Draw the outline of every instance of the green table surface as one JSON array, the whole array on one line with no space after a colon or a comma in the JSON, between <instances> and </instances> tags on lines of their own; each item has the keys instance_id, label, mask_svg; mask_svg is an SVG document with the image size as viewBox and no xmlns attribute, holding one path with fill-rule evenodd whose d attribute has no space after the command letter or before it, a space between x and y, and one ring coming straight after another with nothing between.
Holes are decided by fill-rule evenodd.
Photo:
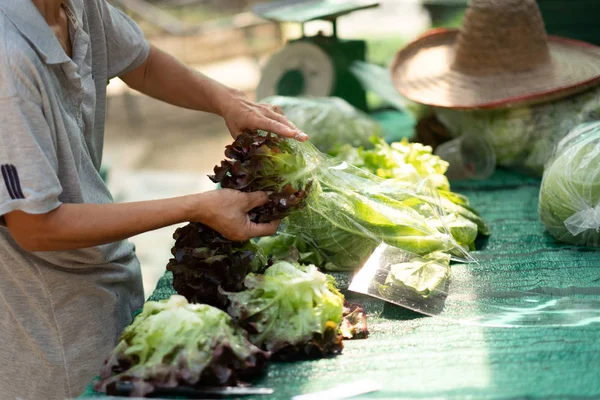
<instances>
[{"instance_id":1,"label":"green table surface","mask_svg":"<svg viewBox=\"0 0 600 400\"><path fill-rule=\"evenodd\" d=\"M592 323L576 326L539 326L502 328L462 324L455 321L437 317L425 317L400 307L369 298L354 298L364 304L367 311L371 335L367 340L347 341L342 355L334 358L294 363L271 363L266 376L255 384L275 389L275 395L261 398L288 399L295 395L327 389L339 384L369 378L381 384L382 390L359 398L388 399L420 398L472 399L600 399L600 324ZM481 249L473 253L480 264L460 267L477 269L480 278L507 289L526 290L541 289L560 292L594 291L600 278L600 251L557 244L546 232L537 217L539 181L500 170L488 181L456 183L453 190L466 194L491 225L493 236L479 243ZM170 274L166 274L158 284L150 300L166 298L173 293ZM82 397L99 397L90 387ZM595 307L590 313L599 312Z\"/></svg>"}]
</instances>

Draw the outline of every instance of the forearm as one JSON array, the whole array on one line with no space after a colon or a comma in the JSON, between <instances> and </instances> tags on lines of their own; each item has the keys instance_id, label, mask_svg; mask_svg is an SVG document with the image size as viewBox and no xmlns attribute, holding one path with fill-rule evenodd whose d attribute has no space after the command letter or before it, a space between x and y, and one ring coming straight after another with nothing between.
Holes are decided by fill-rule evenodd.
<instances>
[{"instance_id":1,"label":"forearm","mask_svg":"<svg viewBox=\"0 0 600 400\"><path fill-rule=\"evenodd\" d=\"M146 62L135 70L121 77L124 82L133 89L149 96L176 106L201 111L209 112L223 116L222 106L230 97L242 96L240 92L234 90L213 80L199 72L185 65L170 55L153 46Z\"/></svg>"},{"instance_id":2,"label":"forearm","mask_svg":"<svg viewBox=\"0 0 600 400\"><path fill-rule=\"evenodd\" d=\"M41 215L32 215L17 211L6 215L5 218L11 234L20 245L29 251L59 251L90 247L122 240L152 230L183 222L189 214L187 197L170 199L132 203L110 204L64 204L51 212Z\"/></svg>"}]
</instances>

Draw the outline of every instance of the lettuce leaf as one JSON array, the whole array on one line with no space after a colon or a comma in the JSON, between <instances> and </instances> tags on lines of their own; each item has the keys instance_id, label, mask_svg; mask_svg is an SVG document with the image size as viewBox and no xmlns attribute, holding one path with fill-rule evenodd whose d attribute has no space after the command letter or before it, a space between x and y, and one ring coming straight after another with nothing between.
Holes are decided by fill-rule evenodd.
<instances>
[{"instance_id":1,"label":"lettuce leaf","mask_svg":"<svg viewBox=\"0 0 600 400\"><path fill-rule=\"evenodd\" d=\"M428 178L436 189L449 190L450 186L445 174L448 168L448 163L432 153L432 148L418 143L409 143L406 138L399 142L388 144L381 138L374 137L370 139L374 145L373 149L358 148L347 145L342 148L337 157L382 178L389 179L396 179L414 183L418 183Z\"/></svg>"},{"instance_id":2,"label":"lettuce leaf","mask_svg":"<svg viewBox=\"0 0 600 400\"><path fill-rule=\"evenodd\" d=\"M294 151L290 141L284 140L272 134L257 134L246 132L237 137L231 145L226 146L225 154L227 158L214 168L214 174L209 178L214 182L220 184L222 188L226 188L249 192L261 191L270 192L267 204L250 211L250 219L254 222L263 223L284 218L293 210L302 207L312 185L311 176L312 170L304 157Z\"/></svg>"},{"instance_id":3,"label":"lettuce leaf","mask_svg":"<svg viewBox=\"0 0 600 400\"><path fill-rule=\"evenodd\" d=\"M414 258L409 261L391 265L389 274L384 285L379 288L380 292L384 295L393 298L395 291L408 290L421 297L426 298L440 294L444 294L450 275L449 259L421 258Z\"/></svg>"}]
</instances>

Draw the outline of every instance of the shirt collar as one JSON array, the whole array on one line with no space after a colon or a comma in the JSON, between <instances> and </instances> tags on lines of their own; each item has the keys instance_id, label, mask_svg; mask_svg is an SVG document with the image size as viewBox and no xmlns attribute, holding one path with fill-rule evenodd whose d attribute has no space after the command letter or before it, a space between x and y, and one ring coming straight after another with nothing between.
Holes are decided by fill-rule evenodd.
<instances>
[{"instance_id":1,"label":"shirt collar","mask_svg":"<svg viewBox=\"0 0 600 400\"><path fill-rule=\"evenodd\" d=\"M17 28L21 33L31 44L47 64L60 64L70 61L70 59L61 46L58 40L40 13L31 0L4 0L0 2L0 9Z\"/></svg>"}]
</instances>

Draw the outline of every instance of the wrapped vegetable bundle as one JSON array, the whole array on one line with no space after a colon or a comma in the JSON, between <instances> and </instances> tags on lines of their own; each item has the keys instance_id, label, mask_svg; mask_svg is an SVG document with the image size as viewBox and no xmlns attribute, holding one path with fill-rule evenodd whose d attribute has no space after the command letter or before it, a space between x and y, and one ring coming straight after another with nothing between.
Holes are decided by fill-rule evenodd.
<instances>
[{"instance_id":1,"label":"wrapped vegetable bundle","mask_svg":"<svg viewBox=\"0 0 600 400\"><path fill-rule=\"evenodd\" d=\"M576 245L593 246L600 246L600 122L581 124L560 142L552 159L548 164L545 171L540 192L539 211L540 218L550 234L560 241Z\"/></svg>"},{"instance_id":2,"label":"wrapped vegetable bundle","mask_svg":"<svg viewBox=\"0 0 600 400\"><path fill-rule=\"evenodd\" d=\"M233 324L231 317L222 311L207 305L190 304L181 296L174 295L167 300L146 303L141 314L137 316L132 324L122 333L120 342L106 362L95 390L112 394L113 386L120 382L130 383L134 387L131 396L146 396L158 389L166 389L181 386L220 385L234 385L256 376L262 372L270 355L248 341L246 332Z\"/></svg>"},{"instance_id":3,"label":"wrapped vegetable bundle","mask_svg":"<svg viewBox=\"0 0 600 400\"><path fill-rule=\"evenodd\" d=\"M293 206L286 209L287 217L283 219L281 231L305 242L318 252L318 256L326 260L325 265L344 271L357 269L381 241L418 255L424 255L437 251L451 252L458 256L465 256L465 249L473 243L460 243L466 236L470 242L477 233L477 228L470 224L460 227L473 230L470 234L457 239L452 236L453 230L447 227L445 223L459 224L466 221L459 215L447 216L439 204L436 189L427 184L381 179L346 163L326 157L309 143L302 143L280 138L270 134L252 134L247 133L239 136L232 145L227 147L226 154L233 159L224 161L215 170L213 180L225 188L263 190L278 193L287 189L303 195ZM453 232L465 232L461 228Z\"/></svg>"},{"instance_id":4,"label":"wrapped vegetable bundle","mask_svg":"<svg viewBox=\"0 0 600 400\"><path fill-rule=\"evenodd\" d=\"M442 108L433 108L433 112L453 136L468 135L483 135L492 146L495 152L498 164L505 167L515 168L537 176L542 176L544 167L560 140L579 124L596 120L600 115L600 86L585 92L556 101L530 106L503 109L467 111Z\"/></svg>"},{"instance_id":5,"label":"wrapped vegetable bundle","mask_svg":"<svg viewBox=\"0 0 600 400\"><path fill-rule=\"evenodd\" d=\"M474 240L478 234L489 235L489 229L487 225L477 212L471 207L468 198L450 191L450 184L445 174L449 166L447 162L434 155L431 147L416 143L410 143L405 139L400 142L389 144L377 137L372 137L374 148L369 150L361 147L344 146L336 158L341 161L345 161L361 169L376 175L381 178L417 185L427 180L436 189L439 195L439 203L446 213L445 222L452 229L464 228L463 233L468 231L473 240L458 240L461 244L471 247ZM472 224L477 225L477 231L473 231Z\"/></svg>"},{"instance_id":6,"label":"wrapped vegetable bundle","mask_svg":"<svg viewBox=\"0 0 600 400\"><path fill-rule=\"evenodd\" d=\"M382 136L382 130L379 124L368 115L355 108L344 100L336 97L314 98L304 98L277 96L265 98L262 102L279 106L283 111L287 118L302 130L310 133L311 141L319 151L331 155L336 155L342 145L349 144L356 147L361 146L368 148L372 147L370 139L373 135Z\"/></svg>"}]
</instances>

